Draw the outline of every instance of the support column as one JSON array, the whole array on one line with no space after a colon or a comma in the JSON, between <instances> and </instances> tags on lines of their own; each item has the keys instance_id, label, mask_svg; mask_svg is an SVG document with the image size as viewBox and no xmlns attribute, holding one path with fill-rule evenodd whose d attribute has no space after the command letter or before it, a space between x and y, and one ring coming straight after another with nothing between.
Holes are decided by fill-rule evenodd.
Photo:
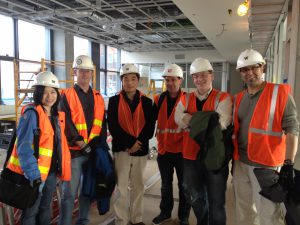
<instances>
[{"instance_id":1,"label":"support column","mask_svg":"<svg viewBox=\"0 0 300 225\"><path fill-rule=\"evenodd\" d=\"M68 62L72 63L74 59L74 40L73 35L65 33L64 31L58 31L54 30L53 33L53 47L52 45L53 53L53 60L58 61ZM55 65L54 72L58 77L58 79L63 80L69 80L72 78L70 77L72 66L68 65L68 67L56 66ZM61 88L66 88L71 86L70 84L62 83L61 84Z\"/></svg>"},{"instance_id":2,"label":"support column","mask_svg":"<svg viewBox=\"0 0 300 225\"><path fill-rule=\"evenodd\" d=\"M293 13L297 14L298 15L293 15L298 19L294 21L293 21L296 25L292 27L298 26L296 27L297 32L298 33L294 34L295 38L295 50L296 48L295 55L295 69L292 75L290 72L289 75L288 80L293 90L293 96L295 100L298 112L298 121L300 118L300 75L299 77L300 71L300 43L299 34L300 26L299 9L300 11L299 4L299 0L293 0Z\"/></svg>"},{"instance_id":3,"label":"support column","mask_svg":"<svg viewBox=\"0 0 300 225\"><path fill-rule=\"evenodd\" d=\"M91 57L92 55L92 60L94 64L96 67L96 87L92 87L94 88L99 91L100 91L100 44L98 43L92 42L91 45L91 53L92 51Z\"/></svg>"},{"instance_id":4,"label":"support column","mask_svg":"<svg viewBox=\"0 0 300 225\"><path fill-rule=\"evenodd\" d=\"M300 75L299 77L300 71L300 41L299 37L300 23L299 13L300 9L299 4L299 0L293 0L293 4L292 13L293 16L292 21L294 23L292 27L293 36L294 43L293 47L295 47L294 54L294 58L291 59L294 60L294 68L292 68L291 71L289 67L289 71L288 82L291 86L293 90L293 95L297 108L297 112L298 120L300 120ZM298 170L300 169L300 149L299 151L300 143L300 139L298 139L298 146L297 153L296 155L294 168ZM292 44L291 43L291 47L292 49ZM291 64L288 66L291 67ZM294 31L296 30L297 32Z\"/></svg>"}]
</instances>

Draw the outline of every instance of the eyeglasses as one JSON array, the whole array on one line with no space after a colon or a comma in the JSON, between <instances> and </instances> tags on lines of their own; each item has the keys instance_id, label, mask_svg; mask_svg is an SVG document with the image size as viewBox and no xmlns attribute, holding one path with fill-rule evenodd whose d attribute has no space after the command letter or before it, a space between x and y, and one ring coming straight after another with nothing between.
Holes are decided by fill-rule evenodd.
<instances>
[{"instance_id":1,"label":"eyeglasses","mask_svg":"<svg viewBox=\"0 0 300 225\"><path fill-rule=\"evenodd\" d=\"M240 72L245 73L250 71L251 70L256 73L257 72L259 71L259 67L260 69L262 65L257 65L253 66L250 66L241 68L240 71Z\"/></svg>"}]
</instances>

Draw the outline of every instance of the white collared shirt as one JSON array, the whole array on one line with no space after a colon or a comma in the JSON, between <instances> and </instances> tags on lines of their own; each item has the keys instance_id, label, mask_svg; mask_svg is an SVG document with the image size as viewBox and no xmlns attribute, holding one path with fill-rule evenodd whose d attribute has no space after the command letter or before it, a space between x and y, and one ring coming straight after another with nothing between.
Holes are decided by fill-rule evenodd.
<instances>
[{"instance_id":1,"label":"white collared shirt","mask_svg":"<svg viewBox=\"0 0 300 225\"><path fill-rule=\"evenodd\" d=\"M222 130L224 130L231 124L232 120L232 112L233 108L232 107L233 105L232 100L230 96L227 97L227 98L220 102L217 106L215 111L219 114L219 122L221 126ZM174 117L175 121L180 128L185 129L189 127L189 124L187 124L183 121L183 117L187 114L186 111L186 107L184 107L183 103L180 101L177 106L175 110L175 113ZM212 87L208 92L203 95L199 94L197 90L194 91L195 94L197 98L201 101L205 100L209 95L212 90Z\"/></svg>"}]
</instances>

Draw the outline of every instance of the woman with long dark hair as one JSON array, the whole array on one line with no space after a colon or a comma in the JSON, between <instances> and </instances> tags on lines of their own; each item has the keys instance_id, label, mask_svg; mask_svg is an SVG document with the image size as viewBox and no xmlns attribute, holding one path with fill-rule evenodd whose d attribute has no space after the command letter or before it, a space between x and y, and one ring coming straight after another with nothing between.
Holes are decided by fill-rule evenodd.
<instances>
[{"instance_id":1,"label":"woman with long dark hair","mask_svg":"<svg viewBox=\"0 0 300 225\"><path fill-rule=\"evenodd\" d=\"M53 194L56 189L57 177L63 180L70 180L71 174L70 152L67 145L67 141L64 133L65 121L64 113L58 111L57 107L60 99L60 95L58 90L59 86L57 77L52 72L42 72L37 75L37 81L34 85L33 104L29 104L22 109L22 115L17 130L17 139L11 156L7 166L11 170L17 173L23 174L29 180L32 187L39 186L39 194L37 199L32 207L23 210L21 220L21 225L33 225L38 224L43 225L47 225L51 223L51 212L50 207ZM39 132L39 144L38 155L33 149L34 135Z\"/></svg>"}]
</instances>

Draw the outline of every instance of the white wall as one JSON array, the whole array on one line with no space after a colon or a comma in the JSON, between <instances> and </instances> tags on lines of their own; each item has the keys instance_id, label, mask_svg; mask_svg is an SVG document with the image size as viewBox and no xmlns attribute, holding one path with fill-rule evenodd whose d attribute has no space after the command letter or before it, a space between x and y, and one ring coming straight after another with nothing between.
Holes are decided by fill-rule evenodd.
<instances>
[{"instance_id":1,"label":"white wall","mask_svg":"<svg viewBox=\"0 0 300 225\"><path fill-rule=\"evenodd\" d=\"M185 63L192 62L195 58L200 57L207 58L209 61L214 62L222 62L227 61L215 50L199 50L197 51L183 51L156 52L131 52L121 51L121 63L166 63L164 64L171 63ZM185 59L175 59L175 55L185 55Z\"/></svg>"}]
</instances>

